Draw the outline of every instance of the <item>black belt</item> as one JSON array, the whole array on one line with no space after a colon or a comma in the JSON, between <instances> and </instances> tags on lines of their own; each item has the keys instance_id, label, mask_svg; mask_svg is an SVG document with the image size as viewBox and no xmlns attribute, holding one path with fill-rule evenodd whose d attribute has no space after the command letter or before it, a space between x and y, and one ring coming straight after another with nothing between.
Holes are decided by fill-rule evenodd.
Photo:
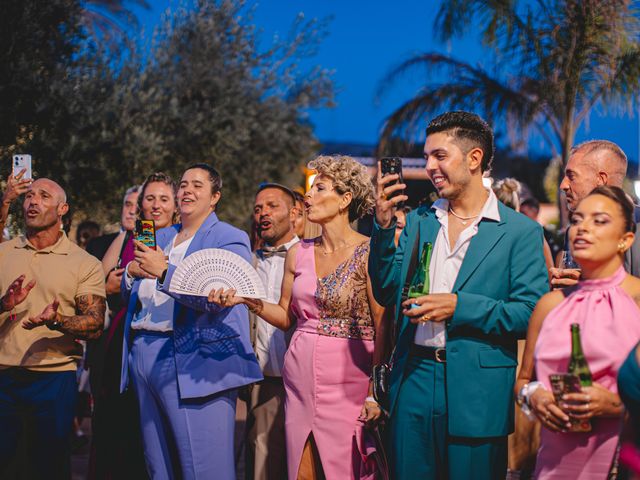
<instances>
[{"instance_id":1,"label":"black belt","mask_svg":"<svg viewBox=\"0 0 640 480\"><path fill-rule=\"evenodd\" d=\"M420 358L425 359L432 360L438 363L446 363L446 348L422 346L415 344L411 344L410 349L410 355Z\"/></svg>"},{"instance_id":2,"label":"black belt","mask_svg":"<svg viewBox=\"0 0 640 480\"><path fill-rule=\"evenodd\" d=\"M140 335L150 336L155 337L162 337L167 338L173 336L173 331L155 331L139 329L133 329L132 327L130 337L135 338Z\"/></svg>"}]
</instances>

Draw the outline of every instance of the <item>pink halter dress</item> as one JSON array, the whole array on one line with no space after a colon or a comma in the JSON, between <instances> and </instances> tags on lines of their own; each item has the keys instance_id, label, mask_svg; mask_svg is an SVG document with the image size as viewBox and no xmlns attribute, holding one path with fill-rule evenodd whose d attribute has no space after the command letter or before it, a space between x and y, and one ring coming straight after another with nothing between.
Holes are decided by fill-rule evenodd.
<instances>
[{"instance_id":1,"label":"pink halter dress","mask_svg":"<svg viewBox=\"0 0 640 480\"><path fill-rule=\"evenodd\" d=\"M326 479L374 478L364 473L363 462L354 446L354 439L359 426L358 418L368 391L368 385L372 364L374 329L367 296L367 262L369 251L368 242L356 247L353 256L338 266L334 272L322 278L316 276L313 240L303 240L298 248L292 294L291 308L297 320L297 327L285 356L283 378L286 391L285 410L285 423L288 470L289 479L296 479L305 443L312 432L316 443Z\"/></svg>"},{"instance_id":2,"label":"pink halter dress","mask_svg":"<svg viewBox=\"0 0 640 480\"><path fill-rule=\"evenodd\" d=\"M602 279L581 281L558 306L551 311L544 321L535 348L535 365L537 379L543 383L546 389L551 390L548 376L553 373L567 372L571 349L570 324L575 323L580 325L582 345L594 382L600 384L611 391L617 393L617 373L627 354L640 341L640 310L635 302L620 286L627 274L621 266L613 276ZM592 431L587 433L554 433L542 427L541 442L537 457L535 479L605 479L615 451L621 422L619 418L592 418Z\"/></svg>"}]
</instances>

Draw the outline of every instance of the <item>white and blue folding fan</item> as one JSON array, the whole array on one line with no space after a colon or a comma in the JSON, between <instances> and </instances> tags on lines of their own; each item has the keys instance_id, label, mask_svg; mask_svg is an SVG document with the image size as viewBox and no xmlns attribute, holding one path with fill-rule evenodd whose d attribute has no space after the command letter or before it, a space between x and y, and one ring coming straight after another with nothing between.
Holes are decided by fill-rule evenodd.
<instances>
[{"instance_id":1,"label":"white and blue folding fan","mask_svg":"<svg viewBox=\"0 0 640 480\"><path fill-rule=\"evenodd\" d=\"M169 292L198 296L208 296L211 290L223 288L227 290L232 288L236 290L236 296L247 298L266 298L265 288L255 269L242 257L228 250L211 248L197 251L189 255L179 264L172 277Z\"/></svg>"}]
</instances>

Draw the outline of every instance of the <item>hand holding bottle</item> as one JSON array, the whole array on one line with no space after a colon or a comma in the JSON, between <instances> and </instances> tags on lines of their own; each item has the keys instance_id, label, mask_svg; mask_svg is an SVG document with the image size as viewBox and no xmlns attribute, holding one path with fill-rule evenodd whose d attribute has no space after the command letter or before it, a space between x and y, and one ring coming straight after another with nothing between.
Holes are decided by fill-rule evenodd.
<instances>
[{"instance_id":1,"label":"hand holding bottle","mask_svg":"<svg viewBox=\"0 0 640 480\"><path fill-rule=\"evenodd\" d=\"M419 323L428 321L441 322L447 320L453 316L457 303L457 295L449 293L438 293L436 294L430 294L414 298L410 298L402 303L403 309L403 314L407 316L412 323Z\"/></svg>"},{"instance_id":2,"label":"hand holding bottle","mask_svg":"<svg viewBox=\"0 0 640 480\"><path fill-rule=\"evenodd\" d=\"M553 393L545 388L539 388L530 396L529 403L532 410L545 428L555 432L565 432L571 427L570 418L556 403Z\"/></svg>"},{"instance_id":3,"label":"hand holding bottle","mask_svg":"<svg viewBox=\"0 0 640 480\"><path fill-rule=\"evenodd\" d=\"M562 409L572 417L579 419L589 419L593 417L604 416L618 416L622 414L623 408L620 397L602 385L594 382L591 386L583 387L581 393L571 393L563 395L561 405Z\"/></svg>"}]
</instances>

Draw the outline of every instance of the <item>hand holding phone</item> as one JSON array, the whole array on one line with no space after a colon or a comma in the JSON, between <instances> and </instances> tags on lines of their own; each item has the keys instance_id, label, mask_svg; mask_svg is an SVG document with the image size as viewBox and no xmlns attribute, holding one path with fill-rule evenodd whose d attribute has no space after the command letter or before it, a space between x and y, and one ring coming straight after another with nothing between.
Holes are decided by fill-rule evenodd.
<instances>
[{"instance_id":1,"label":"hand holding phone","mask_svg":"<svg viewBox=\"0 0 640 480\"><path fill-rule=\"evenodd\" d=\"M396 157L385 157L378 162L379 167L376 179L376 191L377 197L376 201L375 214L376 223L383 228L389 228L395 217L395 213L398 207L402 207L407 198L404 192L405 187L402 177L402 163L400 158ZM395 175L391 178L385 178L393 175Z\"/></svg>"},{"instance_id":2,"label":"hand holding phone","mask_svg":"<svg viewBox=\"0 0 640 480\"><path fill-rule=\"evenodd\" d=\"M400 177L395 181L386 185L388 187L390 186L404 183L402 172L402 159L399 157L385 157L381 159L381 169L382 177L389 175L397 174ZM399 195L403 194L403 190L398 190L391 193L387 198L389 199ZM401 201L396 204L396 208L402 208L404 205L404 201Z\"/></svg>"},{"instance_id":3,"label":"hand holding phone","mask_svg":"<svg viewBox=\"0 0 640 480\"><path fill-rule=\"evenodd\" d=\"M140 220L136 220L135 235L135 239L150 248L156 250L156 233L155 224L153 220L142 220L138 219Z\"/></svg>"},{"instance_id":4,"label":"hand holding phone","mask_svg":"<svg viewBox=\"0 0 640 480\"><path fill-rule=\"evenodd\" d=\"M20 172L24 170L24 174L22 176L22 180L32 180L32 172L31 155L27 154L17 154L13 155L12 162L12 176L16 177Z\"/></svg>"}]
</instances>

